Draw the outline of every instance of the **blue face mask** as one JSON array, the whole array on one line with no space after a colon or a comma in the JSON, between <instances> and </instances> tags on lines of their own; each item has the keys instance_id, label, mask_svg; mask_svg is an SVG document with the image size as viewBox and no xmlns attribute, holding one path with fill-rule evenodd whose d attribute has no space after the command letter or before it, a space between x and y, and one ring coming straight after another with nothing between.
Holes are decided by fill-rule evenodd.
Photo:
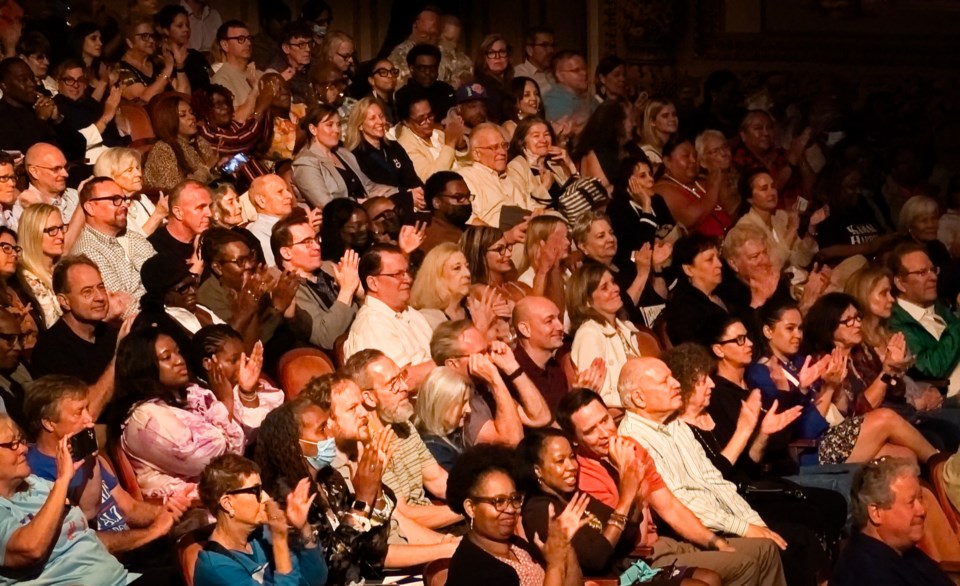
<instances>
[{"instance_id":1,"label":"blue face mask","mask_svg":"<svg viewBox=\"0 0 960 586\"><path fill-rule=\"evenodd\" d=\"M330 466L336 455L336 450L335 441L333 437L317 442L313 442L301 439L299 441L305 444L315 445L317 449L316 455L312 456L305 456L308 463L316 470L320 470L326 467Z\"/></svg>"}]
</instances>

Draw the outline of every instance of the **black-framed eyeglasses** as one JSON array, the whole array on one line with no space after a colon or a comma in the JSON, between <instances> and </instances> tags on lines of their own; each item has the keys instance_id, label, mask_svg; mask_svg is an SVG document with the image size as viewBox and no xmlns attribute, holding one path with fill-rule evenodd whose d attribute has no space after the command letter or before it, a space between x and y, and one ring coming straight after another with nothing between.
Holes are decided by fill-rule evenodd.
<instances>
[{"instance_id":1,"label":"black-framed eyeglasses","mask_svg":"<svg viewBox=\"0 0 960 586\"><path fill-rule=\"evenodd\" d=\"M395 209L387 209L374 216L372 219L373 222L381 221L398 217L398 215Z\"/></svg>"},{"instance_id":2,"label":"black-framed eyeglasses","mask_svg":"<svg viewBox=\"0 0 960 586\"><path fill-rule=\"evenodd\" d=\"M846 319L840 319L839 324L849 327L853 326L857 323L862 323L862 314L858 313Z\"/></svg>"},{"instance_id":3,"label":"black-framed eyeglasses","mask_svg":"<svg viewBox=\"0 0 960 586\"><path fill-rule=\"evenodd\" d=\"M320 245L320 236L318 235L307 237L295 242L293 242L288 246L311 245Z\"/></svg>"},{"instance_id":4,"label":"black-framed eyeglasses","mask_svg":"<svg viewBox=\"0 0 960 586\"><path fill-rule=\"evenodd\" d=\"M433 123L436 119L434 113L429 113L416 118L412 118L411 120L414 124L418 125L422 125L428 123Z\"/></svg>"},{"instance_id":5,"label":"black-framed eyeglasses","mask_svg":"<svg viewBox=\"0 0 960 586\"><path fill-rule=\"evenodd\" d=\"M27 334L19 333L17 334L0 332L0 339L10 344L19 343L22 347L27 337Z\"/></svg>"},{"instance_id":6,"label":"black-framed eyeglasses","mask_svg":"<svg viewBox=\"0 0 960 586\"><path fill-rule=\"evenodd\" d=\"M341 53L337 52L336 55L338 56L342 59L346 61L349 61L354 59L354 54L352 53Z\"/></svg>"},{"instance_id":7,"label":"black-framed eyeglasses","mask_svg":"<svg viewBox=\"0 0 960 586\"><path fill-rule=\"evenodd\" d=\"M137 199L136 197L116 194L114 195L91 198L91 199L87 201L93 202L100 201L110 201L114 207L119 207L125 203L128 205Z\"/></svg>"},{"instance_id":8,"label":"black-framed eyeglasses","mask_svg":"<svg viewBox=\"0 0 960 586\"><path fill-rule=\"evenodd\" d=\"M501 246L492 247L487 249L487 253L493 253L500 256L506 256L510 254L511 248L507 245L499 245Z\"/></svg>"},{"instance_id":9,"label":"black-framed eyeglasses","mask_svg":"<svg viewBox=\"0 0 960 586\"><path fill-rule=\"evenodd\" d=\"M12 174L10 175L0 175L0 183L8 183L15 182L16 178L16 175Z\"/></svg>"},{"instance_id":10,"label":"black-framed eyeglasses","mask_svg":"<svg viewBox=\"0 0 960 586\"><path fill-rule=\"evenodd\" d=\"M13 451L17 450L26 443L26 441L23 436L19 436L12 440L12 441L0 443L0 448L4 448Z\"/></svg>"},{"instance_id":11,"label":"black-framed eyeglasses","mask_svg":"<svg viewBox=\"0 0 960 586\"><path fill-rule=\"evenodd\" d=\"M44 234L51 237L55 237L59 234L65 234L66 229L66 225L60 224L61 225L51 226L43 229Z\"/></svg>"},{"instance_id":12,"label":"black-framed eyeglasses","mask_svg":"<svg viewBox=\"0 0 960 586\"><path fill-rule=\"evenodd\" d=\"M508 50L490 50L485 53L486 57L493 59L504 58L508 57L509 53Z\"/></svg>"},{"instance_id":13,"label":"black-framed eyeglasses","mask_svg":"<svg viewBox=\"0 0 960 586\"><path fill-rule=\"evenodd\" d=\"M74 87L78 87L86 82L86 77L82 76L76 78L65 76L60 78L60 82L67 86Z\"/></svg>"},{"instance_id":14,"label":"black-framed eyeglasses","mask_svg":"<svg viewBox=\"0 0 960 586\"><path fill-rule=\"evenodd\" d=\"M0 250L6 254L19 254L22 252L22 248L16 245L12 245L8 243L0 243Z\"/></svg>"},{"instance_id":15,"label":"black-framed eyeglasses","mask_svg":"<svg viewBox=\"0 0 960 586\"><path fill-rule=\"evenodd\" d=\"M397 77L401 71L397 68L387 69L388 68L380 68L376 70L375 69L374 74L381 77L389 77L387 76Z\"/></svg>"},{"instance_id":16,"label":"black-framed eyeglasses","mask_svg":"<svg viewBox=\"0 0 960 586\"><path fill-rule=\"evenodd\" d=\"M258 504L260 501L261 503L263 491L262 484L258 483L249 487L240 488L223 492L225 496L229 495L250 494L256 496Z\"/></svg>"},{"instance_id":17,"label":"black-framed eyeglasses","mask_svg":"<svg viewBox=\"0 0 960 586\"><path fill-rule=\"evenodd\" d=\"M238 42L238 44L243 45L247 43L252 39L252 35L239 35L233 36L225 37L225 40L233 40Z\"/></svg>"},{"instance_id":18,"label":"black-framed eyeglasses","mask_svg":"<svg viewBox=\"0 0 960 586\"><path fill-rule=\"evenodd\" d=\"M458 204L472 203L475 198L475 194L469 193L464 194L460 193L449 194L445 193L441 193L440 196L449 199L449 200Z\"/></svg>"},{"instance_id":19,"label":"black-framed eyeglasses","mask_svg":"<svg viewBox=\"0 0 960 586\"><path fill-rule=\"evenodd\" d=\"M398 271L393 273L381 273L372 276L383 277L388 277L393 278L399 280L408 279L412 279L412 274L409 268L402 271Z\"/></svg>"},{"instance_id":20,"label":"black-framed eyeglasses","mask_svg":"<svg viewBox=\"0 0 960 586\"><path fill-rule=\"evenodd\" d=\"M292 47L302 50L306 49L310 49L314 47L316 43L312 40L306 40L294 43L292 41L286 44Z\"/></svg>"},{"instance_id":21,"label":"black-framed eyeglasses","mask_svg":"<svg viewBox=\"0 0 960 586\"><path fill-rule=\"evenodd\" d=\"M740 335L727 339L718 341L717 344L724 345L734 343L739 346L744 346L749 338L746 334Z\"/></svg>"},{"instance_id":22,"label":"black-framed eyeglasses","mask_svg":"<svg viewBox=\"0 0 960 586\"><path fill-rule=\"evenodd\" d=\"M498 512L502 513L506 511L508 506L512 506L516 510L520 510L525 499L524 493L514 493L510 495L500 495L495 497L469 496L470 500L480 503L485 503L493 506Z\"/></svg>"},{"instance_id":23,"label":"black-framed eyeglasses","mask_svg":"<svg viewBox=\"0 0 960 586\"><path fill-rule=\"evenodd\" d=\"M920 270L912 271L906 271L903 273L905 277L908 277L914 275L924 278L931 274L938 275L940 274L940 267L936 266L931 266Z\"/></svg>"},{"instance_id":24,"label":"black-framed eyeglasses","mask_svg":"<svg viewBox=\"0 0 960 586\"><path fill-rule=\"evenodd\" d=\"M233 264L239 267L248 266L253 266L257 264L257 259L255 255L247 255L249 256L244 256L233 259L224 259L221 261L222 263Z\"/></svg>"}]
</instances>

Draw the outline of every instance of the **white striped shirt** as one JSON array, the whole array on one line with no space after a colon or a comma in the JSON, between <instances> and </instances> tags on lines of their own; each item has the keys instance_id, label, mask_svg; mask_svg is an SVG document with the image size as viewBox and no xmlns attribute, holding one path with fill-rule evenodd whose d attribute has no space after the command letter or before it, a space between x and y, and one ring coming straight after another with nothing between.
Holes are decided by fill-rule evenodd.
<instances>
[{"instance_id":1,"label":"white striped shirt","mask_svg":"<svg viewBox=\"0 0 960 586\"><path fill-rule=\"evenodd\" d=\"M666 424L660 424L628 410L618 429L619 435L635 439L647 450L656 463L657 469L672 493L700 519L705 526L715 531L740 536L745 535L749 525L767 526L760 517L738 493L734 484L724 479L719 471L708 458L686 423L676 419Z\"/></svg>"}]
</instances>

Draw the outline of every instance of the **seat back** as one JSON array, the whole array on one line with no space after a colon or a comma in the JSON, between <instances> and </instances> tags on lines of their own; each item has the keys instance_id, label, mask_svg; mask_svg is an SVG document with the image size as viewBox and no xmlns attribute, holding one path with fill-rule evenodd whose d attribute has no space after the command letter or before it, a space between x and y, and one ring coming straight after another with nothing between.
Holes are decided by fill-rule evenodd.
<instances>
[{"instance_id":1,"label":"seat back","mask_svg":"<svg viewBox=\"0 0 960 586\"><path fill-rule=\"evenodd\" d=\"M443 586L446 584L451 558L442 558L431 561L427 564L423 571L423 582L424 586Z\"/></svg>"},{"instance_id":2,"label":"seat back","mask_svg":"<svg viewBox=\"0 0 960 586\"><path fill-rule=\"evenodd\" d=\"M183 580L186 586L194 586L194 580L195 568L198 557L216 525L212 524L188 532L181 536L177 541L176 545L178 561L179 566Z\"/></svg>"},{"instance_id":3,"label":"seat back","mask_svg":"<svg viewBox=\"0 0 960 586\"><path fill-rule=\"evenodd\" d=\"M287 400L294 399L313 378L334 372L335 368L329 357L321 350L314 348L297 348L286 353L280 358L277 369L280 385L284 391Z\"/></svg>"},{"instance_id":4,"label":"seat back","mask_svg":"<svg viewBox=\"0 0 960 586\"><path fill-rule=\"evenodd\" d=\"M142 155L146 155L156 140L156 137L147 109L140 105L126 100L122 100L119 107L119 111L122 127L129 135L132 141L130 147L139 151Z\"/></svg>"},{"instance_id":5,"label":"seat back","mask_svg":"<svg viewBox=\"0 0 960 586\"><path fill-rule=\"evenodd\" d=\"M948 497L945 484L943 480L943 475L947 460L945 459L939 459L930 466L930 475L933 492L943 510L951 529L960 536L960 513Z\"/></svg>"},{"instance_id":6,"label":"seat back","mask_svg":"<svg viewBox=\"0 0 960 586\"><path fill-rule=\"evenodd\" d=\"M641 328L635 333L635 337L641 356L646 357L660 358L662 354L662 347L657 337L652 331L645 328Z\"/></svg>"},{"instance_id":7,"label":"seat back","mask_svg":"<svg viewBox=\"0 0 960 586\"><path fill-rule=\"evenodd\" d=\"M343 367L345 362L344 351L344 346L349 334L349 330L336 338L334 346L334 357L338 366Z\"/></svg>"},{"instance_id":8,"label":"seat back","mask_svg":"<svg viewBox=\"0 0 960 586\"><path fill-rule=\"evenodd\" d=\"M124 490L130 494L133 498L139 501L144 501L143 496L138 484L136 473L129 458L123 450L119 441L112 441L108 443L108 454L116 472L118 481Z\"/></svg>"}]
</instances>

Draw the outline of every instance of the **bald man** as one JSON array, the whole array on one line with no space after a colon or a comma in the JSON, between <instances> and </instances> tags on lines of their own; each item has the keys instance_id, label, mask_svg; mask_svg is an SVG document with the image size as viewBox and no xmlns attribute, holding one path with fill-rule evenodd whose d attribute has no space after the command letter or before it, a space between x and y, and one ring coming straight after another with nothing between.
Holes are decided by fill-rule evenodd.
<instances>
[{"instance_id":1,"label":"bald man","mask_svg":"<svg viewBox=\"0 0 960 586\"><path fill-rule=\"evenodd\" d=\"M513 226L501 225L501 212L504 206L518 207L531 212L538 207L528 194L524 194L520 188L513 180L506 176L508 143L501 128L494 123L482 123L475 127L470 135L469 150L474 163L460 170L460 174L475 197L473 204L473 213L469 221L472 225L479 223L507 230Z\"/></svg>"},{"instance_id":2,"label":"bald man","mask_svg":"<svg viewBox=\"0 0 960 586\"><path fill-rule=\"evenodd\" d=\"M655 358L631 358L622 368L618 383L618 391L626 413L618 429L619 435L637 440L653 457L658 469L671 491L710 529L730 535L771 539L784 550L787 544L780 536L768 529L758 513L738 494L734 484L723 479L722 474L711 462L688 426L677 417L682 406L679 383L664 362Z\"/></svg>"},{"instance_id":3,"label":"bald man","mask_svg":"<svg viewBox=\"0 0 960 586\"><path fill-rule=\"evenodd\" d=\"M60 211L64 224L68 224L80 201L76 190L67 187L68 172L67 167L68 162L62 151L56 146L46 143L37 143L29 148L25 155L25 167L29 180L29 186L21 192L12 210L14 222L17 224L24 208L37 203L45 203L57 207ZM10 227L16 229L16 225Z\"/></svg>"},{"instance_id":4,"label":"bald man","mask_svg":"<svg viewBox=\"0 0 960 586\"><path fill-rule=\"evenodd\" d=\"M294 196L286 182L276 174L268 174L256 178L251 184L249 190L249 198L257 212L257 218L246 227L259 240L264 253L265 261L268 266L275 266L276 262L270 244L270 238L274 226L280 219L289 215L293 210L295 205Z\"/></svg>"},{"instance_id":5,"label":"bald man","mask_svg":"<svg viewBox=\"0 0 960 586\"><path fill-rule=\"evenodd\" d=\"M554 354L563 345L564 333L561 313L557 305L545 297L529 296L522 299L515 305L512 317L512 322L519 342L515 352L516 359L522 370L536 385L554 415L561 399L570 391L568 380Z\"/></svg>"}]
</instances>

